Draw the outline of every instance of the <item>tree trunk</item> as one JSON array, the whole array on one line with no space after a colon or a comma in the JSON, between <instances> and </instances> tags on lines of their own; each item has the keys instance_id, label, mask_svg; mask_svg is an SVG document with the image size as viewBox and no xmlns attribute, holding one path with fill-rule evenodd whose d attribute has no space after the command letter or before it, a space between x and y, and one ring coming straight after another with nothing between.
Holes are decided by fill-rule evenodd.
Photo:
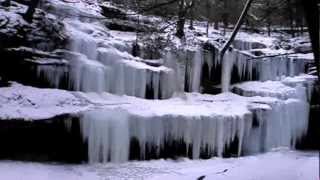
<instances>
[{"instance_id":1,"label":"tree trunk","mask_svg":"<svg viewBox=\"0 0 320 180\"><path fill-rule=\"evenodd\" d=\"M312 47L314 54L314 61L317 68L318 81L319 80L320 82L320 47L319 42L320 44L319 25L319 13L318 4L317 0L310 0L301 2L304 8L306 14L305 15L308 26L310 38L312 43Z\"/></svg>"},{"instance_id":2,"label":"tree trunk","mask_svg":"<svg viewBox=\"0 0 320 180\"><path fill-rule=\"evenodd\" d=\"M239 30L245 18L253 0L247 0L247 1L239 18L229 39L223 46L221 51L220 52L220 57L219 55L220 61L221 63L222 61L222 72L221 81L222 91L224 92L229 91L230 80L230 76L232 72L232 68L233 64L231 62L227 62L225 58L224 60L224 55L229 48Z\"/></svg>"},{"instance_id":3,"label":"tree trunk","mask_svg":"<svg viewBox=\"0 0 320 180\"><path fill-rule=\"evenodd\" d=\"M190 10L190 20L189 29L194 30L194 11L193 6Z\"/></svg>"},{"instance_id":4,"label":"tree trunk","mask_svg":"<svg viewBox=\"0 0 320 180\"><path fill-rule=\"evenodd\" d=\"M289 7L287 7L289 15L290 31L291 36L294 37L295 37L294 21L293 12L293 8L291 0L287 0L287 6Z\"/></svg>"},{"instance_id":5,"label":"tree trunk","mask_svg":"<svg viewBox=\"0 0 320 180\"><path fill-rule=\"evenodd\" d=\"M178 22L177 20L176 35L179 39L180 38L184 37L184 33L185 17L185 10L184 6L185 0L180 0L179 3Z\"/></svg>"},{"instance_id":6,"label":"tree trunk","mask_svg":"<svg viewBox=\"0 0 320 180\"><path fill-rule=\"evenodd\" d=\"M214 23L214 28L215 30L219 30L219 21L217 19Z\"/></svg>"},{"instance_id":7,"label":"tree trunk","mask_svg":"<svg viewBox=\"0 0 320 180\"><path fill-rule=\"evenodd\" d=\"M23 16L24 20L25 20L30 23L32 23L33 17L33 16L38 5L40 1L41 0L31 0L29 7L26 12Z\"/></svg>"},{"instance_id":8,"label":"tree trunk","mask_svg":"<svg viewBox=\"0 0 320 180\"><path fill-rule=\"evenodd\" d=\"M193 21L194 23L193 18L190 19L189 29L194 30L194 26L193 23Z\"/></svg>"},{"instance_id":9,"label":"tree trunk","mask_svg":"<svg viewBox=\"0 0 320 180\"><path fill-rule=\"evenodd\" d=\"M220 53L221 61L226 51L230 46L239 30L249 9L253 0L247 0L247 1L242 12L240 17L239 18L229 39L224 45Z\"/></svg>"},{"instance_id":10,"label":"tree trunk","mask_svg":"<svg viewBox=\"0 0 320 180\"><path fill-rule=\"evenodd\" d=\"M269 17L267 21L267 27L268 35L270 38L271 34L271 21Z\"/></svg>"},{"instance_id":11,"label":"tree trunk","mask_svg":"<svg viewBox=\"0 0 320 180\"><path fill-rule=\"evenodd\" d=\"M2 2L1 5L5 7L9 7L11 4L11 0L6 0Z\"/></svg>"},{"instance_id":12,"label":"tree trunk","mask_svg":"<svg viewBox=\"0 0 320 180\"><path fill-rule=\"evenodd\" d=\"M226 30L229 24L229 20L228 5L228 0L223 0L224 3L223 6L222 20L224 28L224 32L223 30L224 35L226 34Z\"/></svg>"},{"instance_id":13,"label":"tree trunk","mask_svg":"<svg viewBox=\"0 0 320 180\"><path fill-rule=\"evenodd\" d=\"M184 32L185 18L183 17L179 17L177 24L176 36L179 38L185 37L183 36L185 35Z\"/></svg>"},{"instance_id":14,"label":"tree trunk","mask_svg":"<svg viewBox=\"0 0 320 180\"><path fill-rule=\"evenodd\" d=\"M209 33L210 21L210 14L211 8L209 0L207 0L206 3L206 10L207 20L206 33L207 37L209 37Z\"/></svg>"}]
</instances>

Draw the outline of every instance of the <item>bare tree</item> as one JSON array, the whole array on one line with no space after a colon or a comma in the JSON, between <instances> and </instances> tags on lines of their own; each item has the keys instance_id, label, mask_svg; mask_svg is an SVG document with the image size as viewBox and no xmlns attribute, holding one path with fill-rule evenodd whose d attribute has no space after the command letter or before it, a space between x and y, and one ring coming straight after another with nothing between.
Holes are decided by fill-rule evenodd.
<instances>
[{"instance_id":1,"label":"bare tree","mask_svg":"<svg viewBox=\"0 0 320 180\"><path fill-rule=\"evenodd\" d=\"M180 38L184 37L184 29L186 18L186 17L195 4L195 0L179 0L178 3L178 17L176 31L176 36Z\"/></svg>"}]
</instances>

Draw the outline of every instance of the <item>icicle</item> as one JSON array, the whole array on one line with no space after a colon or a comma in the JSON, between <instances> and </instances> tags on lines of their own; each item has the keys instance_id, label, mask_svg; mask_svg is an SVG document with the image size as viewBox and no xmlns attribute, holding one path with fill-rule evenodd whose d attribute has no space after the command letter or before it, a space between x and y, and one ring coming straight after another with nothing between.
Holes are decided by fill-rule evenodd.
<instances>
[{"instance_id":1,"label":"icicle","mask_svg":"<svg viewBox=\"0 0 320 180\"><path fill-rule=\"evenodd\" d=\"M100 111L95 111L89 112L85 114L81 121L82 133L84 139L88 141L88 155L90 163L99 162L109 162L107 161L116 162L123 162L128 160L129 152L130 139L129 138L129 130L127 113L116 109L112 110L106 110Z\"/></svg>"},{"instance_id":2,"label":"icicle","mask_svg":"<svg viewBox=\"0 0 320 180\"><path fill-rule=\"evenodd\" d=\"M224 56L224 58L222 64L222 78L221 82L222 88L222 92L228 92L229 90L231 78L231 76L233 65L235 58L234 53L229 51L227 51Z\"/></svg>"},{"instance_id":3,"label":"icicle","mask_svg":"<svg viewBox=\"0 0 320 180\"><path fill-rule=\"evenodd\" d=\"M199 92L200 90L200 85L202 70L203 61L202 52L201 50L197 50L195 53L191 63L191 81L190 88L191 92Z\"/></svg>"}]
</instances>

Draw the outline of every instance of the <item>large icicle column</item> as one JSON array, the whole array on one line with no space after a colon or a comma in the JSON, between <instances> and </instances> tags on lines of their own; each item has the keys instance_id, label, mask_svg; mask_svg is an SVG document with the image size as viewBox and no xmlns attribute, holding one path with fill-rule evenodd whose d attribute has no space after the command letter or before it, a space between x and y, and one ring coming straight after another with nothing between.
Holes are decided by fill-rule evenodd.
<instances>
[{"instance_id":1,"label":"large icicle column","mask_svg":"<svg viewBox=\"0 0 320 180\"><path fill-rule=\"evenodd\" d=\"M269 100L263 103L270 105L270 109L266 109L262 111L257 111L253 120L255 125L251 132L251 134L245 143L244 147L247 147L243 150L249 154L263 151L267 151L273 148L281 146L290 147L294 148L301 138L306 135L308 129L309 115L309 108L310 94L312 94L313 84L316 79L314 76L304 75L284 79L282 82L278 81L256 82L247 82L235 86L233 90L234 92L243 96L252 97L258 103L262 97L269 98Z\"/></svg>"},{"instance_id":2,"label":"large icicle column","mask_svg":"<svg viewBox=\"0 0 320 180\"><path fill-rule=\"evenodd\" d=\"M135 140L138 144L138 159L145 159L165 157L172 150L170 157L181 156L195 158L206 157L210 157L214 155L222 156L228 147L237 140L237 152L233 152L240 155L243 140L247 135L251 127L252 121L252 115L246 106L247 102L242 100L235 100L239 106L234 106L232 101L226 96L217 97L205 96L198 94L193 94L187 95L187 101L182 98L176 98L168 100L156 101L154 102L130 97L122 98L116 97L106 94L103 97L94 95L94 97L103 98L107 101L103 103L115 104L101 110L95 110L84 114L82 120L82 129L84 140L88 142L89 150L89 162L121 162L129 160L130 150ZM118 102L125 103L122 105L116 105L115 100ZM86 97L93 100L92 94Z\"/></svg>"}]
</instances>

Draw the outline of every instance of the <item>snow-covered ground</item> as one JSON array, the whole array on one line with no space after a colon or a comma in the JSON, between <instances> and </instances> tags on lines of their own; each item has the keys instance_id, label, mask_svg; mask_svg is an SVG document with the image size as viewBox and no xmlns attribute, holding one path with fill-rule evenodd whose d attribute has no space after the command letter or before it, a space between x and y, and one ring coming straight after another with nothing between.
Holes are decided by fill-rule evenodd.
<instances>
[{"instance_id":1,"label":"snow-covered ground","mask_svg":"<svg viewBox=\"0 0 320 180\"><path fill-rule=\"evenodd\" d=\"M8 161L0 161L0 179L11 180L31 179L34 180L59 180L63 179L74 180L154 180L176 180L180 179L187 180L195 180L200 177L204 176L204 180L272 180L315 180L319 178L319 156L318 152L301 152L282 149L260 155L250 156L238 158L223 159L219 158L215 158L207 160L194 160L182 159L177 161L169 160L156 160L150 161L130 162L122 164L108 164L84 165L43 164L39 163Z\"/></svg>"}]
</instances>

